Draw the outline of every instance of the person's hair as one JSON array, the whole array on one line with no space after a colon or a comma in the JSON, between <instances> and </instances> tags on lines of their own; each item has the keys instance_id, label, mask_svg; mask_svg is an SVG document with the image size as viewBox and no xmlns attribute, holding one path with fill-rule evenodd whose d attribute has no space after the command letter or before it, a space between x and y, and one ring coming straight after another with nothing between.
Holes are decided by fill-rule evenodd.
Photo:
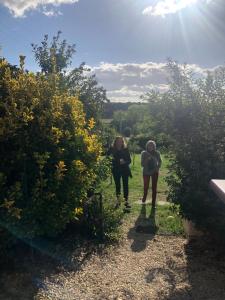
<instances>
[{"instance_id":1,"label":"person's hair","mask_svg":"<svg viewBox=\"0 0 225 300\"><path fill-rule=\"evenodd\" d=\"M154 147L154 150L156 150L156 145L155 141L151 140L149 140L146 144L146 151L148 151L148 147L151 143Z\"/></svg>"},{"instance_id":2,"label":"person's hair","mask_svg":"<svg viewBox=\"0 0 225 300\"><path fill-rule=\"evenodd\" d=\"M127 147L126 143L123 137L121 136L117 136L114 140L113 144L112 145L113 149L116 150L117 149L116 145L118 140L121 139L123 141L122 148L123 149Z\"/></svg>"}]
</instances>

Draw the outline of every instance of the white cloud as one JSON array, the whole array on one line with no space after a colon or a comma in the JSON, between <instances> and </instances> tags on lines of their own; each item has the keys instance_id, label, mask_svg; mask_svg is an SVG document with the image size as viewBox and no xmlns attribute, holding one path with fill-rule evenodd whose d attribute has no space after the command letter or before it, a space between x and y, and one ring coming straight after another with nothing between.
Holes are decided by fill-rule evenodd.
<instances>
[{"instance_id":1,"label":"white cloud","mask_svg":"<svg viewBox=\"0 0 225 300\"><path fill-rule=\"evenodd\" d=\"M181 10L186 8L196 3L196 5L198 1L201 2L208 4L213 0L160 0L156 5L147 7L143 10L143 14L147 15L160 16L164 16L168 14L172 14L176 13Z\"/></svg>"},{"instance_id":2,"label":"white cloud","mask_svg":"<svg viewBox=\"0 0 225 300\"><path fill-rule=\"evenodd\" d=\"M58 10L43 8L43 14L47 16L48 17L56 17L63 14Z\"/></svg>"},{"instance_id":3,"label":"white cloud","mask_svg":"<svg viewBox=\"0 0 225 300\"><path fill-rule=\"evenodd\" d=\"M16 17L24 17L26 12L33 10L41 9L44 14L48 16L59 15L60 13L53 9L47 10L46 6L50 6L57 7L62 4L72 4L79 1L80 0L0 0L0 4L1 4L8 8L15 18Z\"/></svg>"},{"instance_id":4,"label":"white cloud","mask_svg":"<svg viewBox=\"0 0 225 300\"><path fill-rule=\"evenodd\" d=\"M166 67L166 63L162 63L146 62L147 63L137 64L132 63L120 64L102 63L98 66L91 68L94 73L95 73L100 84L102 84L107 91L107 95L109 99L113 102L136 102L140 101L140 96L152 89L159 90L157 91L163 92L168 89L168 81L169 75ZM208 69L202 68L198 65L192 64L193 65L188 65L189 69L194 73L196 77L200 77L205 76Z\"/></svg>"}]
</instances>

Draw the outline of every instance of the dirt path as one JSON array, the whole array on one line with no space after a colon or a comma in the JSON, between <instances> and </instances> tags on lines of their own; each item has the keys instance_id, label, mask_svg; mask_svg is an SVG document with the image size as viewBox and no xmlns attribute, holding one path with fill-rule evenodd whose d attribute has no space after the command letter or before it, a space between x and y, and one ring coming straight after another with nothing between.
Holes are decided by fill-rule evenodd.
<instances>
[{"instance_id":1,"label":"dirt path","mask_svg":"<svg viewBox=\"0 0 225 300\"><path fill-rule=\"evenodd\" d=\"M106 253L102 255L93 254L86 262L79 271L75 272L71 271L66 271L47 277L44 282L45 288L38 291L36 299L58 299L62 300L75 299L89 300L94 299L147 299L151 300L158 299L197 300L201 299L208 300L220 300L225 299L225 261L224 257L214 249L212 245L208 245L202 242L196 242L188 243L183 237L169 236L162 236L138 232L132 222L124 225L124 238L119 247L112 248Z\"/></svg>"}]
</instances>

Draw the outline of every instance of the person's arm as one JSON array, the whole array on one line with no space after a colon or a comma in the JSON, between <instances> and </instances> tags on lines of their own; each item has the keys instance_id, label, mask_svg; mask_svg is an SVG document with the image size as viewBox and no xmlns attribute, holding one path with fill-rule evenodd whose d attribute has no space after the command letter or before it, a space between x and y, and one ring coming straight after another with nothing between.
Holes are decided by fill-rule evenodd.
<instances>
[{"instance_id":1,"label":"person's arm","mask_svg":"<svg viewBox=\"0 0 225 300\"><path fill-rule=\"evenodd\" d=\"M159 151L157 151L157 153L158 159L157 157L158 161L159 166L158 164L158 166L160 169L162 162L161 156Z\"/></svg>"},{"instance_id":2,"label":"person's arm","mask_svg":"<svg viewBox=\"0 0 225 300\"><path fill-rule=\"evenodd\" d=\"M125 149L124 158L124 163L122 164L125 164L129 165L131 162L131 157L128 149Z\"/></svg>"},{"instance_id":3,"label":"person's arm","mask_svg":"<svg viewBox=\"0 0 225 300\"><path fill-rule=\"evenodd\" d=\"M112 153L112 147L111 146L108 150L107 149L106 156L110 156Z\"/></svg>"},{"instance_id":4,"label":"person's arm","mask_svg":"<svg viewBox=\"0 0 225 300\"><path fill-rule=\"evenodd\" d=\"M145 166L147 162L148 158L145 151L144 150L141 154L141 166L144 167L145 167Z\"/></svg>"}]
</instances>

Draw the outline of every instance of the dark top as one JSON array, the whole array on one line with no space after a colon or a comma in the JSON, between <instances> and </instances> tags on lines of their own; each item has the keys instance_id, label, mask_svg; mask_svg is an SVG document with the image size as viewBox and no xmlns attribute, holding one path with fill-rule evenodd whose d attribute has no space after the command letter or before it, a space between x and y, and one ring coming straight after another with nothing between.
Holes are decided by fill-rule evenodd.
<instances>
[{"instance_id":1,"label":"dark top","mask_svg":"<svg viewBox=\"0 0 225 300\"><path fill-rule=\"evenodd\" d=\"M112 147L108 150L107 155L112 155L112 172L115 174L119 174L129 176L131 177L131 171L129 167L130 162L131 164L131 159L130 154L128 149L126 148L120 150L116 150ZM120 163L120 159L123 159L125 163L123 164Z\"/></svg>"}]
</instances>

